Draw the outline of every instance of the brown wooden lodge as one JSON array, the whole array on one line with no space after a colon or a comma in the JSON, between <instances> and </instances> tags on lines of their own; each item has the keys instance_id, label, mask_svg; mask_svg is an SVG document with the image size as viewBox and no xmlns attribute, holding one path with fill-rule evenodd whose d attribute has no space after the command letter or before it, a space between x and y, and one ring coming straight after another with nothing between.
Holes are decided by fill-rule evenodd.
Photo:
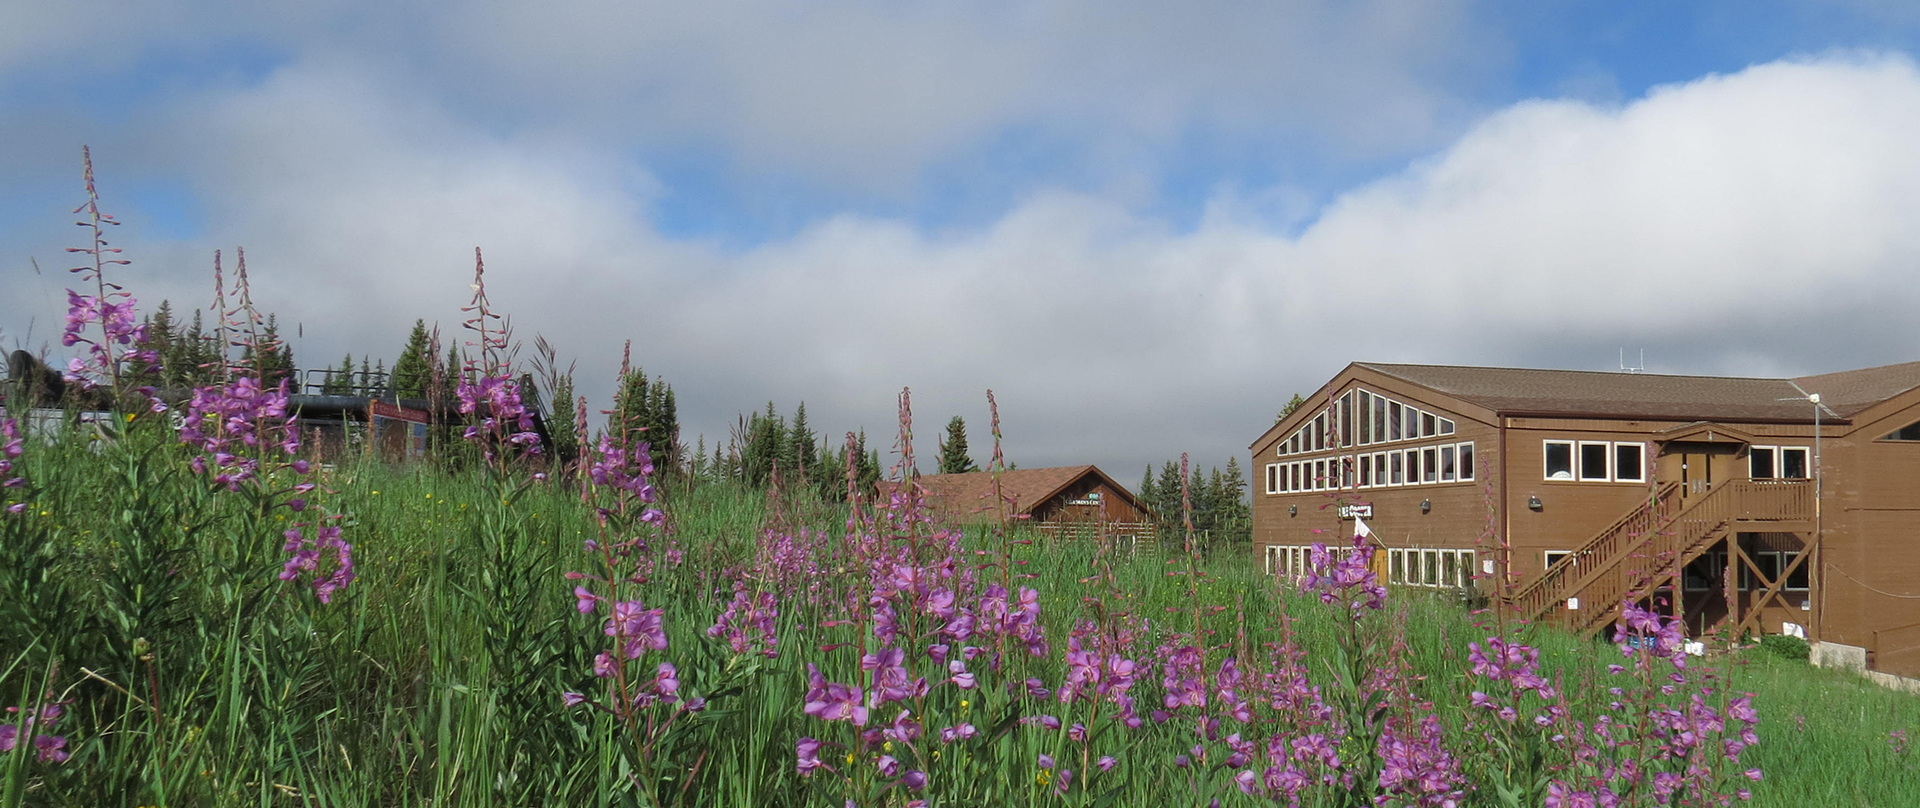
<instances>
[{"instance_id":1,"label":"brown wooden lodge","mask_svg":"<svg viewBox=\"0 0 1920 808\"><path fill-rule=\"evenodd\" d=\"M999 489L1008 519L1022 520L1046 536L1069 539L1102 539L1129 550L1152 548L1157 537L1153 514L1134 494L1093 465L1010 470L999 474ZM925 475L915 478L927 493L927 502L937 518L948 524L989 524L1001 519L1001 510L996 504L994 475L988 471L957 474Z\"/></svg>"},{"instance_id":2,"label":"brown wooden lodge","mask_svg":"<svg viewBox=\"0 0 1920 808\"><path fill-rule=\"evenodd\" d=\"M1254 548L1258 562L1275 575L1299 575L1311 543L1339 544L1354 534L1353 517L1364 519L1379 549L1375 568L1396 587L1475 588L1522 618L1551 620L1588 633L1606 629L1629 597L1681 618L1696 637L1732 628L1736 635L1799 634L1828 651L1889 673L1920 677L1920 362L1789 379L1774 379L1363 363L1351 364L1252 444Z\"/></svg>"}]
</instances>

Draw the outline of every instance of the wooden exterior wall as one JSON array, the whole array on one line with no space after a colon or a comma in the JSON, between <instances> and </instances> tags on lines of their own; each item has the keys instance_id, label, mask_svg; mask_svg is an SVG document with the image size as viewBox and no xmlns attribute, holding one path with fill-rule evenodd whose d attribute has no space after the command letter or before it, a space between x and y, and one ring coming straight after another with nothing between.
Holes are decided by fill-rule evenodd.
<instances>
[{"instance_id":1,"label":"wooden exterior wall","mask_svg":"<svg viewBox=\"0 0 1920 808\"><path fill-rule=\"evenodd\" d=\"M1548 552L1574 549L1650 498L1655 483L1677 479L1682 449L1712 449L1716 482L1748 479L1751 445L1814 447L1812 423L1726 423L1753 440L1716 440L1712 448L1702 435L1685 445L1663 443L1684 421L1508 417L1359 366L1351 366L1251 446L1254 564L1267 567L1270 548L1349 542L1354 522L1339 516L1340 504L1364 503L1372 507L1366 520L1380 548L1477 549L1475 567L1494 559L1502 538L1511 546L1505 572L1516 585L1543 573ZM1766 633L1778 633L1785 622L1805 625L1821 639L1866 648L1875 669L1920 677L1920 442L1882 440L1882 436L1920 420L1920 391L1912 391L1822 428L1822 563L1808 592L1787 591L1764 609L1759 624ZM1444 439L1423 439L1280 456L1275 447L1345 393L1362 388L1455 420L1457 431L1443 442L1473 442L1477 464L1473 481L1302 492L1269 492L1266 469L1274 463L1340 457L1439 444ZM1643 483L1546 479L1543 454L1547 440L1643 443L1652 467ZM1815 535L1810 524L1803 533L1746 531L1735 540L1748 552L1793 547ZM1720 609L1727 593L1717 580L1710 592L1684 592L1689 608ZM1755 593L1741 592L1736 581L1735 597L1747 609Z\"/></svg>"}]
</instances>

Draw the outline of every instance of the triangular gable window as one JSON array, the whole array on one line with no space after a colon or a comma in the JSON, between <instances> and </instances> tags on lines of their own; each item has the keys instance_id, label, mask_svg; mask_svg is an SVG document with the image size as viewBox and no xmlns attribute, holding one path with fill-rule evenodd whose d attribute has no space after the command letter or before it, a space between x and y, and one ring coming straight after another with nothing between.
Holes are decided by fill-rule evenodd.
<instances>
[{"instance_id":1,"label":"triangular gable window","mask_svg":"<svg viewBox=\"0 0 1920 808\"><path fill-rule=\"evenodd\" d=\"M1882 440L1901 441L1920 441L1920 422L1916 422L1886 435Z\"/></svg>"}]
</instances>

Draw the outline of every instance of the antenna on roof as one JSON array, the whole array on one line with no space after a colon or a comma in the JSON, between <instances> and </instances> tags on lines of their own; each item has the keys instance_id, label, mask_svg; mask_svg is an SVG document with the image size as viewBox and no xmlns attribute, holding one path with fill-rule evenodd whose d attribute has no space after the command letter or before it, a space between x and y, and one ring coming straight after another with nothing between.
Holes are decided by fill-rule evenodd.
<instances>
[{"instance_id":1,"label":"antenna on roof","mask_svg":"<svg viewBox=\"0 0 1920 808\"><path fill-rule=\"evenodd\" d=\"M1624 346L1620 350L1620 372L1637 374L1644 372L1645 368L1644 355L1644 348L1640 349L1639 354L1639 362L1637 366L1630 367L1625 364L1624 357Z\"/></svg>"}]
</instances>

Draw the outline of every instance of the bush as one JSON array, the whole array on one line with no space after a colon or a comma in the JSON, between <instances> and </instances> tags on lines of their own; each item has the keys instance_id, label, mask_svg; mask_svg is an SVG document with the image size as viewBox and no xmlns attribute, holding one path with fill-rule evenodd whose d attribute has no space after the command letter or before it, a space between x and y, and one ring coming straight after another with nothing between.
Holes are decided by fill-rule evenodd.
<instances>
[{"instance_id":1,"label":"bush","mask_svg":"<svg viewBox=\"0 0 1920 808\"><path fill-rule=\"evenodd\" d=\"M1800 661L1807 661L1810 657L1810 646L1803 638L1787 635L1768 635L1763 637L1760 644L1762 648L1785 659Z\"/></svg>"}]
</instances>

